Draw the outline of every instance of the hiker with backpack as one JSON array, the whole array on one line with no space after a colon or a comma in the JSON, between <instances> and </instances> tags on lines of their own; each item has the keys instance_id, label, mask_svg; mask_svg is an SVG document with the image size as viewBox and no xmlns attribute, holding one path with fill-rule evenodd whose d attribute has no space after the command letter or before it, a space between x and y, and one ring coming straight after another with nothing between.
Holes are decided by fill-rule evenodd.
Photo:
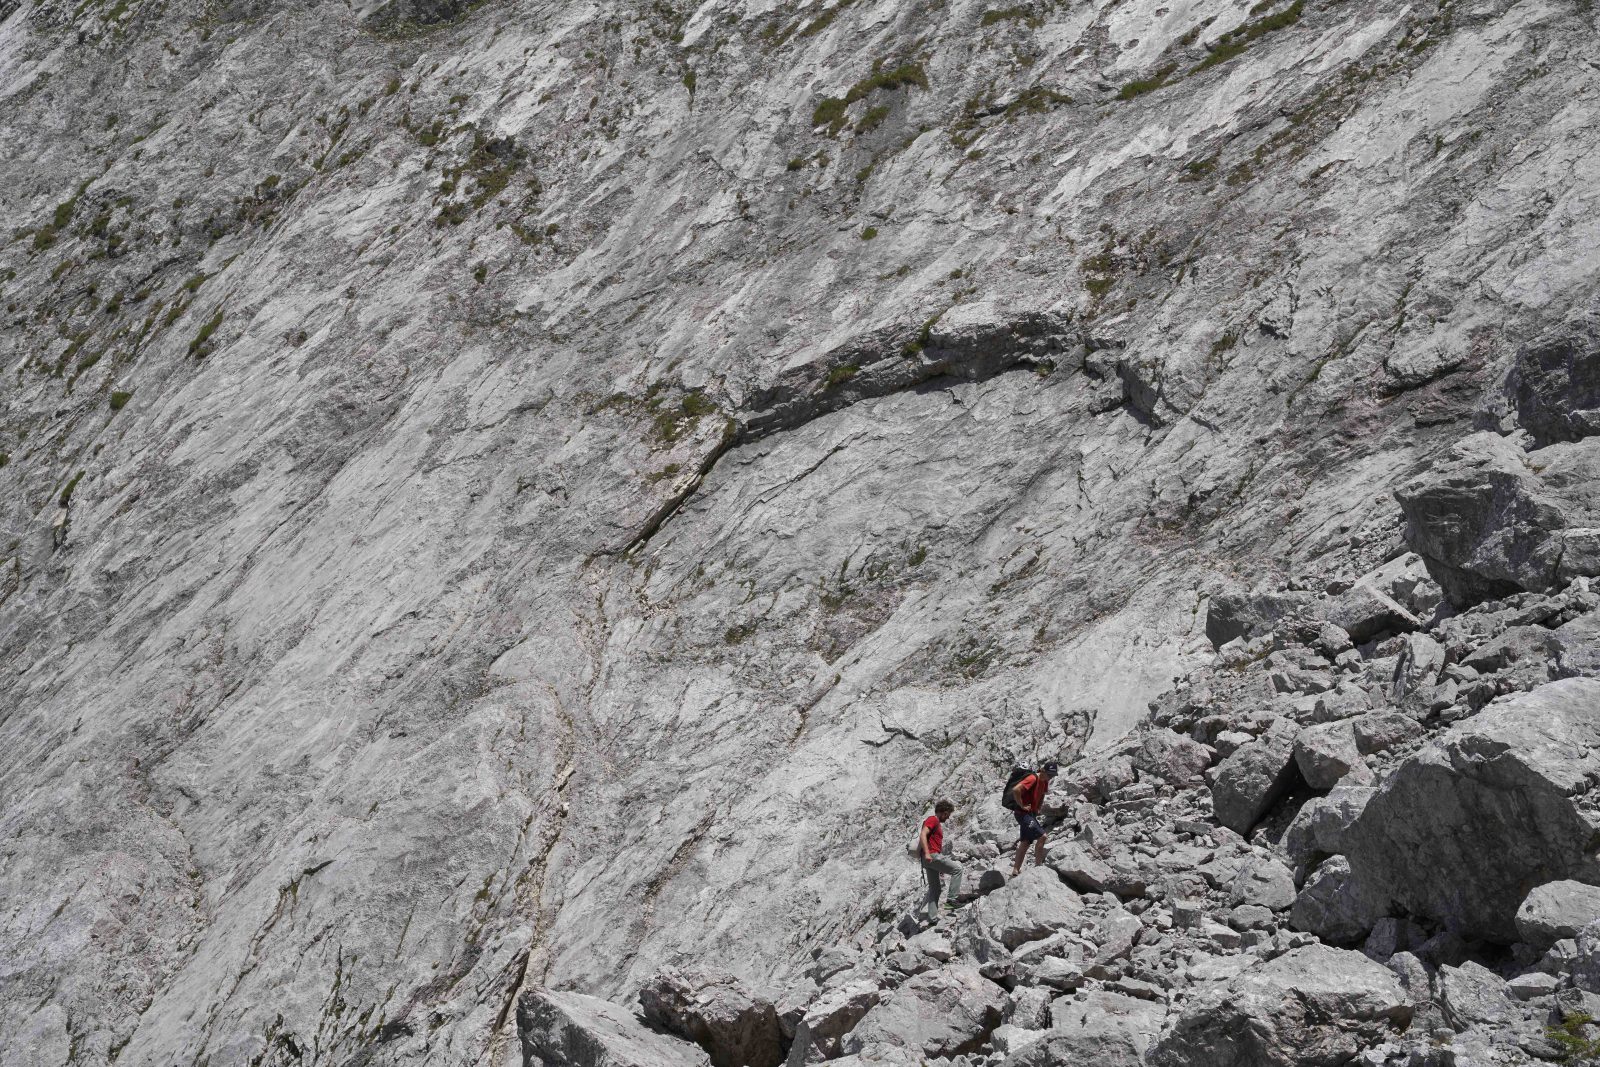
<instances>
[{"instance_id":1,"label":"hiker with backpack","mask_svg":"<svg viewBox=\"0 0 1600 1067\"><path fill-rule=\"evenodd\" d=\"M934 812L923 821L918 836L918 854L927 882L927 890L922 906L930 923L936 920L944 875L949 875L948 889L945 895L945 908L956 909L962 875L961 865L943 853L944 824L953 814L954 806L948 799L939 799L935 805Z\"/></svg>"},{"instance_id":2,"label":"hiker with backpack","mask_svg":"<svg viewBox=\"0 0 1600 1067\"><path fill-rule=\"evenodd\" d=\"M1034 846L1035 865L1043 865L1045 858L1046 836L1038 818L1049 784L1058 772L1058 766L1053 760L1036 771L1022 767L1014 768L1008 780L1002 798L1002 805L1011 810L1016 818L1019 830L1019 838L1013 862L1012 877L1020 875L1030 841Z\"/></svg>"}]
</instances>

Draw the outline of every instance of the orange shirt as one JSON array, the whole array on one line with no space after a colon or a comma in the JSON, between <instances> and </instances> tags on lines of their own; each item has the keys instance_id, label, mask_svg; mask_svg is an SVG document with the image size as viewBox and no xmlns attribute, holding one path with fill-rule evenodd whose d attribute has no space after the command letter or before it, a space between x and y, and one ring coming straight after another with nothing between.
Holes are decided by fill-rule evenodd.
<instances>
[{"instance_id":1,"label":"orange shirt","mask_svg":"<svg viewBox=\"0 0 1600 1067\"><path fill-rule=\"evenodd\" d=\"M1035 813L1041 809L1043 800L1047 790L1047 784L1036 774L1031 774L1021 780L1015 788L1022 810Z\"/></svg>"}]
</instances>

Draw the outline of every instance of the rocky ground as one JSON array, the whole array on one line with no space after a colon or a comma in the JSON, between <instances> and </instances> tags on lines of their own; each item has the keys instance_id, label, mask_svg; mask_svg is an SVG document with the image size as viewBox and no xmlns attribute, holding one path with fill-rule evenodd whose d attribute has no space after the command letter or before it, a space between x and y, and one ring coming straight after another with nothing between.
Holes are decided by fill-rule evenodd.
<instances>
[{"instance_id":1,"label":"rocky ground","mask_svg":"<svg viewBox=\"0 0 1600 1067\"><path fill-rule=\"evenodd\" d=\"M1551 883L1591 883L1582 685L1596 654L1581 580L1596 568L1597 12L1586 0L1399 2L845 0L831 3L218 0L0 0L0 354L0 1045L8 1065L518 1064L546 1031L641 1041L630 1008L664 968L711 968L783 1005L779 1049L827 948L855 946L860 981L896 982L896 922L917 890L903 842L936 794L959 803L968 847L1008 826L991 798L1014 760L1071 760L1085 837L1057 851L1117 880L1051 888L1076 919L1041 953L1078 994L1125 998L1148 1055L1197 1058L1216 1038L1180 1022L1216 982L1269 991L1307 976L1301 1019L1339 1018L1326 1054L1435 1040L1442 972L1527 984L1539 968L1575 981L1454 1033L1533 1056L1551 1003L1582 992L1584 947L1547 949L1516 923L1527 894ZM951 1050L989 1057L1023 967L1005 968L983 916L1042 880L1032 874L953 919L950 962L898 985L982 1009ZM1285 867L1295 901L1266 903L1236 920L1232 861ZM1090 977L1096 923L1128 930L1156 930ZM1399 981L1420 1025L1340 990ZM849 1031L865 1056L908 1026L887 1008ZM1132 964L1217 947L1216 975ZM1566 890L1541 890L1541 908L1576 930ZM590 1021L567 1027L539 997L563 997Z\"/></svg>"}]
</instances>

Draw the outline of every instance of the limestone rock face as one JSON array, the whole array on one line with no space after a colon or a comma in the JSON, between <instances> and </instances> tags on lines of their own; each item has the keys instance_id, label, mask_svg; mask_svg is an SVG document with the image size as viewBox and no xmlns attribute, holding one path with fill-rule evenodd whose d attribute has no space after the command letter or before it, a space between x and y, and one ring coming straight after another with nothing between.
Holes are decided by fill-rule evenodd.
<instances>
[{"instance_id":1,"label":"limestone rock face","mask_svg":"<svg viewBox=\"0 0 1600 1067\"><path fill-rule=\"evenodd\" d=\"M1359 1052L1401 1032L1411 1021L1412 1008L1401 985L1387 969L1359 954L1320 945L1297 949L1248 971L1184 1009L1171 1033L1164 1034L1152 1050L1149 1061L1159 1067L1327 1067L1350 1062Z\"/></svg>"},{"instance_id":2,"label":"limestone rock face","mask_svg":"<svg viewBox=\"0 0 1600 1067\"><path fill-rule=\"evenodd\" d=\"M1276 849L1297 772L1274 732L1393 710L1435 730L1531 684L1594 673L1594 632L1574 594L1537 621L1527 590L1582 577L1590 519L1586 312L1597 307L1594 11L1576 2L1119 0L1114 4L467 0L0 0L0 876L0 1057L48 1067L508 1067L524 1047L517 1004L533 989L573 990L629 1006L662 969L713 970L784 994L784 1021L841 1027L878 992L959 963L1004 981L1156 999L1293 946L1281 923L1221 924L1243 849ZM920 883L905 846L937 797L957 802L951 849L999 852L1013 826L994 800L1012 762L1105 756L1049 806L1054 841L1082 829L1080 932L1122 906L1142 928L1089 978L1062 953L1024 968L993 938L941 961L897 942ZM1418 478L1415 545L1473 587L1446 628L1437 587L1408 558L1395 490ZM1467 667L1463 658L1513 624L1558 635L1502 672ZM1507 434L1480 470L1448 451L1477 430ZM1172 932L1173 901L1202 901L1206 921ZM1362 756L1382 778L1417 737ZM858 1062L921 1055L863 1045Z\"/></svg>"},{"instance_id":3,"label":"limestone rock face","mask_svg":"<svg viewBox=\"0 0 1600 1067\"><path fill-rule=\"evenodd\" d=\"M653 1032L625 1010L607 1001L574 993L531 991L518 998L517 1015L524 1062L529 1067L710 1067L711 1062L702 1050L689 1041Z\"/></svg>"},{"instance_id":4,"label":"limestone rock face","mask_svg":"<svg viewBox=\"0 0 1600 1067\"><path fill-rule=\"evenodd\" d=\"M1561 879L1600 880L1600 869L1590 847L1597 829L1587 798L1600 776L1600 680L1571 678L1498 700L1476 716L1456 725L1388 775L1343 837L1353 876L1373 893L1462 933L1508 943L1518 940L1515 917L1530 887Z\"/></svg>"}]
</instances>

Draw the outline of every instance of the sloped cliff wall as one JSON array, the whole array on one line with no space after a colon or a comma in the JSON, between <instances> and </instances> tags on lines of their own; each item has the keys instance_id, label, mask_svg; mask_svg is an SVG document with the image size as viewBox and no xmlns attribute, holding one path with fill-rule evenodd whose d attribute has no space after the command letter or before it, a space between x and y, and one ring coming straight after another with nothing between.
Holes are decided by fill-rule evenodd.
<instances>
[{"instance_id":1,"label":"sloped cliff wall","mask_svg":"<svg viewBox=\"0 0 1600 1067\"><path fill-rule=\"evenodd\" d=\"M281 5L90 1L0 6L5 413L0 425L0 781L4 834L0 1043L43 1063L480 1062L509 1043L516 989L534 983L622 995L660 964L692 958L765 979L874 916L904 873L904 829L936 791L974 805L1009 759L1115 739L1202 649L1205 597L1227 584L1360 574L1400 549L1396 486L1466 433L1507 419L1502 377L1521 346L1595 297L1595 12L1583 3L1243 3L702 5Z\"/></svg>"}]
</instances>

